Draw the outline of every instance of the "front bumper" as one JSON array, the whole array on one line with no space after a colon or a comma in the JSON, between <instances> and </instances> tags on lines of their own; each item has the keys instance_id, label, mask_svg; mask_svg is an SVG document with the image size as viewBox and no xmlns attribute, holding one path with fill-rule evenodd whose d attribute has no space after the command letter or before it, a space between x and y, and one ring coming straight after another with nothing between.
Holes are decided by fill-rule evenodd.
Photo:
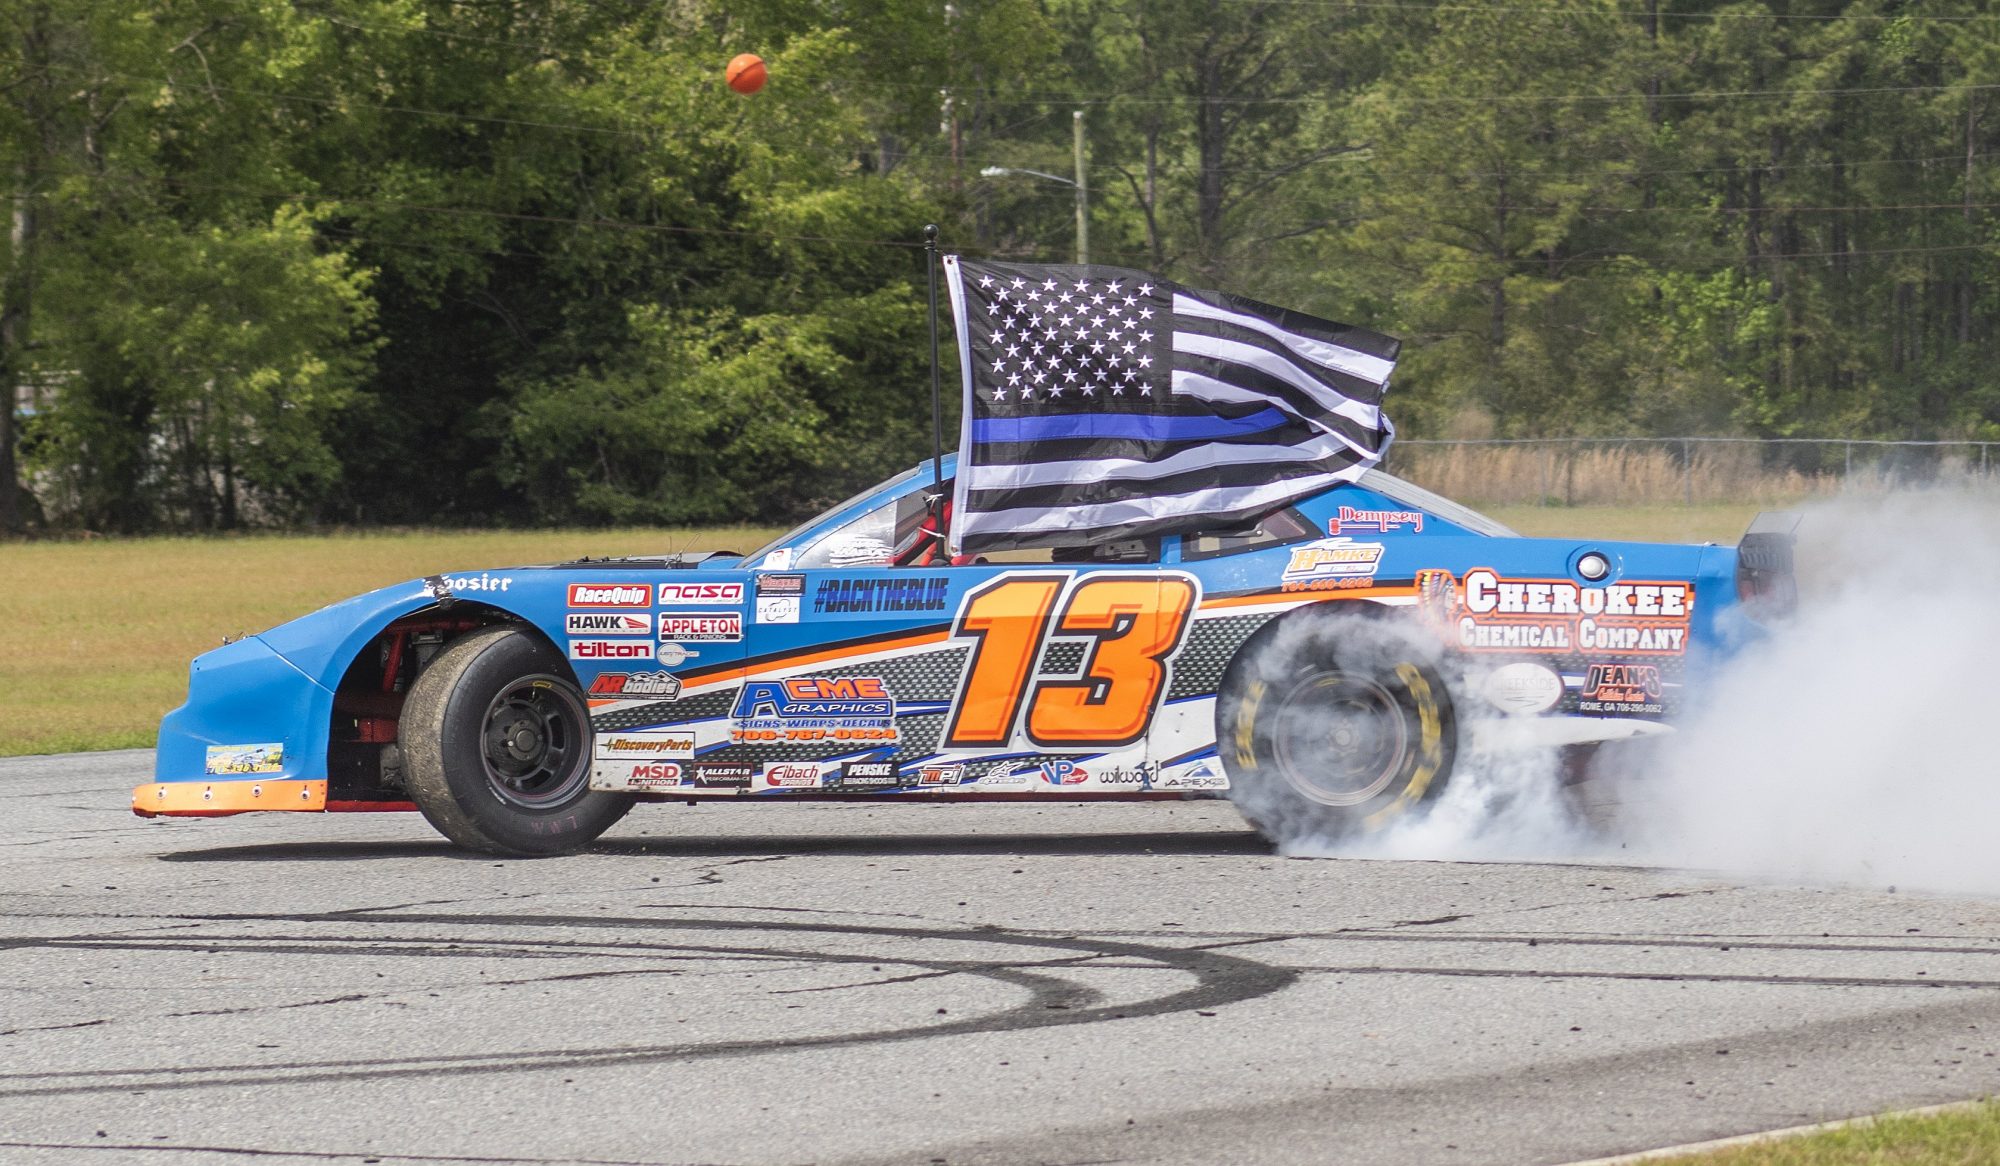
<instances>
[{"instance_id":1,"label":"front bumper","mask_svg":"<svg viewBox=\"0 0 2000 1166\"><path fill-rule=\"evenodd\" d=\"M326 780L279 780L269 781L233 780L229 781L191 781L152 783L134 788L132 811L139 816L216 817L256 811L323 811L328 809Z\"/></svg>"},{"instance_id":2,"label":"front bumper","mask_svg":"<svg viewBox=\"0 0 2000 1166\"><path fill-rule=\"evenodd\" d=\"M134 789L133 811L142 815L216 815L268 809L323 811L327 806L327 734L333 693L253 635L197 657L190 667L189 699L163 719L156 747L155 782Z\"/></svg>"}]
</instances>

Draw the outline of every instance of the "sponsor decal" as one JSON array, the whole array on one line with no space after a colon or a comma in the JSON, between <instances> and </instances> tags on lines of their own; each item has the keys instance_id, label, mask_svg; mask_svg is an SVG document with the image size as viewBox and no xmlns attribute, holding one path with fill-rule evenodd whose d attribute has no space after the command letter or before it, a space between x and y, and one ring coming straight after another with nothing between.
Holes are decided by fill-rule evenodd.
<instances>
[{"instance_id":1,"label":"sponsor decal","mask_svg":"<svg viewBox=\"0 0 2000 1166\"><path fill-rule=\"evenodd\" d=\"M1080 785L1090 780L1091 776L1090 772L1069 759L1058 759L1053 761L1045 762L1036 767L1036 771L1042 780L1053 786L1065 786Z\"/></svg>"},{"instance_id":2,"label":"sponsor decal","mask_svg":"<svg viewBox=\"0 0 2000 1166\"><path fill-rule=\"evenodd\" d=\"M761 565L764 569L781 571L789 569L791 565L793 552L791 548L780 548L767 553Z\"/></svg>"},{"instance_id":3,"label":"sponsor decal","mask_svg":"<svg viewBox=\"0 0 2000 1166\"><path fill-rule=\"evenodd\" d=\"M570 640L569 645L569 658L579 660L650 660L654 658L654 644L645 640Z\"/></svg>"},{"instance_id":4,"label":"sponsor decal","mask_svg":"<svg viewBox=\"0 0 2000 1166\"><path fill-rule=\"evenodd\" d=\"M1160 775L1154 787L1161 790L1221 790L1229 788L1228 778L1219 770L1214 758L1203 758L1192 763L1174 767Z\"/></svg>"},{"instance_id":5,"label":"sponsor decal","mask_svg":"<svg viewBox=\"0 0 2000 1166\"><path fill-rule=\"evenodd\" d=\"M699 657L701 652L688 649L679 644L663 643L658 646L656 658L660 664L670 667L679 666L689 659Z\"/></svg>"},{"instance_id":6,"label":"sponsor decal","mask_svg":"<svg viewBox=\"0 0 2000 1166\"><path fill-rule=\"evenodd\" d=\"M687 605L721 604L732 605L741 603L744 596L744 589L741 582L670 582L659 584L657 594L659 604L663 606L678 604Z\"/></svg>"},{"instance_id":7,"label":"sponsor decal","mask_svg":"<svg viewBox=\"0 0 2000 1166\"><path fill-rule=\"evenodd\" d=\"M757 789L777 789L820 788L823 783L823 774L820 764L813 762L773 762L763 766L756 783Z\"/></svg>"},{"instance_id":8,"label":"sponsor decal","mask_svg":"<svg viewBox=\"0 0 2000 1166\"><path fill-rule=\"evenodd\" d=\"M749 787L759 772L757 767L746 763L698 762L687 768L692 778L692 784L698 787L720 788L725 787Z\"/></svg>"},{"instance_id":9,"label":"sponsor decal","mask_svg":"<svg viewBox=\"0 0 2000 1166\"><path fill-rule=\"evenodd\" d=\"M1476 651L1624 654L1681 654L1686 652L1689 614L1694 602L1693 585L1683 582L1623 582L1599 587L1583 586L1566 579L1508 579L1489 568L1474 568L1457 582L1443 572L1418 572L1419 603L1429 617L1443 621L1460 647Z\"/></svg>"},{"instance_id":10,"label":"sponsor decal","mask_svg":"<svg viewBox=\"0 0 2000 1166\"><path fill-rule=\"evenodd\" d=\"M1027 786L1037 775L1037 770L991 771L978 777L974 784L986 788L1009 788Z\"/></svg>"},{"instance_id":11,"label":"sponsor decal","mask_svg":"<svg viewBox=\"0 0 2000 1166\"><path fill-rule=\"evenodd\" d=\"M895 703L880 677L850 677L828 678L804 677L773 681L751 681L742 686L732 714L738 723L731 732L737 743L859 742L888 743L896 740Z\"/></svg>"},{"instance_id":12,"label":"sponsor decal","mask_svg":"<svg viewBox=\"0 0 2000 1166\"><path fill-rule=\"evenodd\" d=\"M497 576L483 573L476 576L442 576L443 583L452 593L467 592L505 592L510 588L513 581L511 577Z\"/></svg>"},{"instance_id":13,"label":"sponsor decal","mask_svg":"<svg viewBox=\"0 0 2000 1166\"><path fill-rule=\"evenodd\" d=\"M1292 548L1286 568L1282 575L1281 591L1339 589L1371 586L1385 548L1379 543L1364 543L1342 536L1317 540Z\"/></svg>"},{"instance_id":14,"label":"sponsor decal","mask_svg":"<svg viewBox=\"0 0 2000 1166\"><path fill-rule=\"evenodd\" d=\"M872 788L895 787L901 785L897 764L889 761L847 762L841 767L838 779L841 786L855 788Z\"/></svg>"},{"instance_id":15,"label":"sponsor decal","mask_svg":"<svg viewBox=\"0 0 2000 1166\"><path fill-rule=\"evenodd\" d=\"M609 672L601 674L593 680L589 690L591 696L642 698L664 701L676 701L681 693L681 683L678 678L664 672L636 673Z\"/></svg>"},{"instance_id":16,"label":"sponsor decal","mask_svg":"<svg viewBox=\"0 0 2000 1166\"><path fill-rule=\"evenodd\" d=\"M206 748L205 772L210 775L257 774L281 772L284 756L284 746L282 742L235 745L211 745Z\"/></svg>"},{"instance_id":17,"label":"sponsor decal","mask_svg":"<svg viewBox=\"0 0 2000 1166\"><path fill-rule=\"evenodd\" d=\"M964 766L960 764L927 764L919 767L917 771L917 784L921 786L958 785L962 783L964 775Z\"/></svg>"},{"instance_id":18,"label":"sponsor decal","mask_svg":"<svg viewBox=\"0 0 2000 1166\"><path fill-rule=\"evenodd\" d=\"M596 745L597 755L601 758L614 759L637 758L667 758L683 760L692 758L695 745L693 735L686 733L634 733L598 737Z\"/></svg>"},{"instance_id":19,"label":"sponsor decal","mask_svg":"<svg viewBox=\"0 0 2000 1166\"><path fill-rule=\"evenodd\" d=\"M1351 529L1386 533L1408 527L1420 534L1424 528L1425 516L1423 512L1411 510L1379 510L1359 509L1344 505L1339 508L1338 516L1330 525L1329 534L1339 534Z\"/></svg>"},{"instance_id":20,"label":"sponsor decal","mask_svg":"<svg viewBox=\"0 0 2000 1166\"><path fill-rule=\"evenodd\" d=\"M640 762L599 767L601 772L629 790L646 790L670 788L684 784L688 776L686 766L672 762Z\"/></svg>"},{"instance_id":21,"label":"sponsor decal","mask_svg":"<svg viewBox=\"0 0 2000 1166\"><path fill-rule=\"evenodd\" d=\"M1458 613L1458 592L1456 578L1450 570L1427 568L1416 572L1414 581L1418 592L1418 611L1439 628L1450 628Z\"/></svg>"},{"instance_id":22,"label":"sponsor decal","mask_svg":"<svg viewBox=\"0 0 2000 1166\"><path fill-rule=\"evenodd\" d=\"M739 642L742 637L741 613L733 611L722 612L661 612L659 616L659 636L660 640L708 642Z\"/></svg>"},{"instance_id":23,"label":"sponsor decal","mask_svg":"<svg viewBox=\"0 0 2000 1166\"><path fill-rule=\"evenodd\" d=\"M1489 569L1479 568L1465 573L1462 602L1467 612L1479 615L1597 615L1637 618L1687 618L1691 604L1691 586L1684 583L1622 583L1599 587L1583 587L1566 580L1506 580Z\"/></svg>"},{"instance_id":24,"label":"sponsor decal","mask_svg":"<svg viewBox=\"0 0 2000 1166\"><path fill-rule=\"evenodd\" d=\"M1096 769L1093 775L1097 784L1101 786L1125 786L1146 789L1151 789L1154 769L1150 764L1142 764L1137 767L1113 767Z\"/></svg>"},{"instance_id":25,"label":"sponsor decal","mask_svg":"<svg viewBox=\"0 0 2000 1166\"><path fill-rule=\"evenodd\" d=\"M1663 687L1659 667L1652 664L1592 663L1587 671L1578 707L1579 712L1619 714L1659 714L1664 711L1662 701Z\"/></svg>"},{"instance_id":26,"label":"sponsor decal","mask_svg":"<svg viewBox=\"0 0 2000 1166\"><path fill-rule=\"evenodd\" d=\"M568 586L568 606L575 608L633 608L644 609L650 606L651 588L642 584L618 584L612 585L575 583Z\"/></svg>"},{"instance_id":27,"label":"sponsor decal","mask_svg":"<svg viewBox=\"0 0 2000 1166\"><path fill-rule=\"evenodd\" d=\"M802 606L805 576L797 574L761 574L756 577L756 596L755 621L761 624L794 624L799 622Z\"/></svg>"},{"instance_id":28,"label":"sponsor decal","mask_svg":"<svg viewBox=\"0 0 2000 1166\"><path fill-rule=\"evenodd\" d=\"M1546 711L1558 703L1564 694L1564 684L1559 674L1544 665L1530 662L1514 662L1496 669L1487 675L1482 686L1483 694L1492 705L1505 712L1518 715L1530 715Z\"/></svg>"},{"instance_id":29,"label":"sponsor decal","mask_svg":"<svg viewBox=\"0 0 2000 1166\"><path fill-rule=\"evenodd\" d=\"M587 635L650 635L653 627L651 614L638 613L584 613L570 612L565 617L565 633L572 636Z\"/></svg>"},{"instance_id":30,"label":"sponsor decal","mask_svg":"<svg viewBox=\"0 0 2000 1166\"><path fill-rule=\"evenodd\" d=\"M867 579L827 578L814 590L813 609L816 614L826 614L942 611L946 609L950 580L945 578L891 576L887 578Z\"/></svg>"}]
</instances>

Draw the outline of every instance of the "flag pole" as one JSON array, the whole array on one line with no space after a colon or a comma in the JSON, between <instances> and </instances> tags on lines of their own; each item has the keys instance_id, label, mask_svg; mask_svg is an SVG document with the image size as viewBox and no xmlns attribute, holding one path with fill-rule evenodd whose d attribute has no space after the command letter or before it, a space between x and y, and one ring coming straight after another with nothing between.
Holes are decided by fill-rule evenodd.
<instances>
[{"instance_id":1,"label":"flag pole","mask_svg":"<svg viewBox=\"0 0 2000 1166\"><path fill-rule=\"evenodd\" d=\"M928 308L931 368L931 394L933 410L933 455L934 483L941 486L942 423L941 382L938 330L937 276L939 227L934 222L923 229L928 287Z\"/></svg>"}]
</instances>

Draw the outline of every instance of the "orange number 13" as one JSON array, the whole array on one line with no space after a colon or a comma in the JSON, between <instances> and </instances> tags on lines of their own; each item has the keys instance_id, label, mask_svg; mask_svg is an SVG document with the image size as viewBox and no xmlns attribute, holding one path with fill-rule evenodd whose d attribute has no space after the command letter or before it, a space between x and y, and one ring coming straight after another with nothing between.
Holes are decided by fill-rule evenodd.
<instances>
[{"instance_id":1,"label":"orange number 13","mask_svg":"<svg viewBox=\"0 0 2000 1166\"><path fill-rule=\"evenodd\" d=\"M1025 702L1027 738L1037 745L1059 748L1124 746L1141 739L1165 691L1166 661L1184 640L1199 592L1193 578L1178 574L1108 574L1087 576L1070 588L1059 615L1053 615L1069 577L1055 574L1006 575L968 594L954 626L953 637L974 640L971 662L947 726L945 748L1007 746ZM1035 665L1048 641L1057 637L1087 640L1080 675L1036 679Z\"/></svg>"}]
</instances>

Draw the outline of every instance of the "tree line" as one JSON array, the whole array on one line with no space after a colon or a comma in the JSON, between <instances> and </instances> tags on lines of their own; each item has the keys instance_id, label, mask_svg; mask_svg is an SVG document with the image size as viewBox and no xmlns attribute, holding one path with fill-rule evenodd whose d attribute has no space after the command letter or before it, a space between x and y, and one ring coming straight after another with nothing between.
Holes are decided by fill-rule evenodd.
<instances>
[{"instance_id":1,"label":"tree line","mask_svg":"<svg viewBox=\"0 0 2000 1166\"><path fill-rule=\"evenodd\" d=\"M1714 3L1691 0L881 0L865 6L821 0L0 0L0 181L9 203L0 278L0 529L147 531L299 524L662 523L787 520L927 455L930 432L922 225L940 223L946 248L1015 260L1068 262L1075 244L1072 128L1086 130L1090 256L1404 336L1390 409L1405 436L1672 434L2000 439L2000 381L1986 352L2000 317L1995 231L2000 194L2000 12L1969 0ZM723 63L743 50L765 57L771 81L752 96L724 86Z\"/></svg>"}]
</instances>

